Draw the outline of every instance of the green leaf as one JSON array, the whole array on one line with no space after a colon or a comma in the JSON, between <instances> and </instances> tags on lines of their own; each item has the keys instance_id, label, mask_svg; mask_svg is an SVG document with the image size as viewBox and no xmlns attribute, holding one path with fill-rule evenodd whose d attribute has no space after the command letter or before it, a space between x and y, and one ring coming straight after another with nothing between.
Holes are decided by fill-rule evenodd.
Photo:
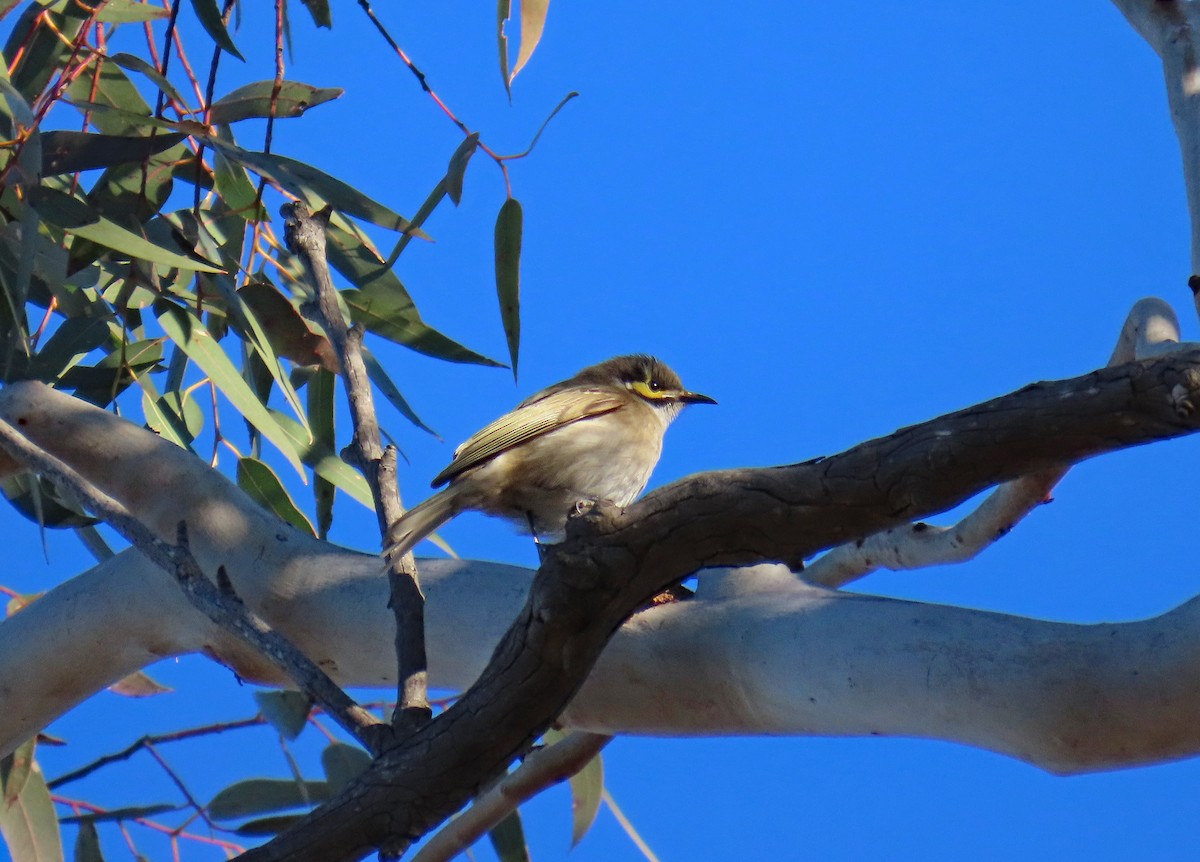
<instances>
[{"instance_id":1,"label":"green leaf","mask_svg":"<svg viewBox=\"0 0 1200 862\"><path fill-rule=\"evenodd\" d=\"M90 121L101 133L119 135L138 134L152 127L166 128L173 131L184 131L168 121L152 119L150 107L140 92L118 64L98 61L98 72L77 77L71 82L66 91L78 109L90 112Z\"/></svg>"},{"instance_id":2,"label":"green leaf","mask_svg":"<svg viewBox=\"0 0 1200 862\"><path fill-rule=\"evenodd\" d=\"M307 385L307 410L308 422L313 434L314 443L332 452L336 444L335 431L335 409L336 375L328 370L319 368L312 376ZM323 539L327 538L332 522L336 485L315 472L313 489L318 536Z\"/></svg>"},{"instance_id":3,"label":"green leaf","mask_svg":"<svg viewBox=\"0 0 1200 862\"><path fill-rule=\"evenodd\" d=\"M108 0L103 5L97 4L99 8L95 16L96 21L104 23L134 23L158 20L165 17L169 14L167 9L134 0Z\"/></svg>"},{"instance_id":4,"label":"green leaf","mask_svg":"<svg viewBox=\"0 0 1200 862\"><path fill-rule=\"evenodd\" d=\"M523 212L518 200L510 197L503 204L497 218L495 229L495 277L501 317L506 336L514 379L517 375L520 332L520 260L523 225Z\"/></svg>"},{"instance_id":5,"label":"green leaf","mask_svg":"<svg viewBox=\"0 0 1200 862\"><path fill-rule=\"evenodd\" d=\"M132 54L122 52L107 57L110 61L129 71L136 71L148 78L161 90L180 105L184 105L188 102L179 91L152 65L142 58Z\"/></svg>"},{"instance_id":6,"label":"green leaf","mask_svg":"<svg viewBox=\"0 0 1200 862\"><path fill-rule=\"evenodd\" d=\"M255 691L253 696L264 718L288 741L296 739L305 726L313 704L308 696L299 691Z\"/></svg>"},{"instance_id":7,"label":"green leaf","mask_svg":"<svg viewBox=\"0 0 1200 862\"><path fill-rule=\"evenodd\" d=\"M268 465L260 460L250 457L243 457L239 459L237 470L237 485L249 496L261 506L302 532L315 536L315 532L311 524L295 504L278 478Z\"/></svg>"},{"instance_id":8,"label":"green leaf","mask_svg":"<svg viewBox=\"0 0 1200 862\"><path fill-rule=\"evenodd\" d=\"M250 837L274 835L287 830L303 819L305 815L280 815L252 820L240 825L237 829L233 830L235 834Z\"/></svg>"},{"instance_id":9,"label":"green leaf","mask_svg":"<svg viewBox=\"0 0 1200 862\"><path fill-rule=\"evenodd\" d=\"M530 59L542 36L549 4L549 0L521 0L520 4L521 26L521 41L516 62L513 67L509 81L510 87L512 82Z\"/></svg>"},{"instance_id":10,"label":"green leaf","mask_svg":"<svg viewBox=\"0 0 1200 862\"><path fill-rule=\"evenodd\" d=\"M419 428L441 440L440 436L417 416L385 370L371 352L364 347L361 352L370 379L387 399L402 415Z\"/></svg>"},{"instance_id":11,"label":"green leaf","mask_svg":"<svg viewBox=\"0 0 1200 862\"><path fill-rule=\"evenodd\" d=\"M28 101L36 100L49 82L66 64L66 58L72 50L72 44L89 14L81 5L73 5L59 10L62 14L52 13L44 20L42 16L47 12L42 3L28 3L7 39L3 51L5 64L13 63L11 82Z\"/></svg>"},{"instance_id":12,"label":"green leaf","mask_svg":"<svg viewBox=\"0 0 1200 862\"><path fill-rule=\"evenodd\" d=\"M279 155L244 150L229 143L211 137L208 142L221 150L230 159L265 177L298 197L307 199L316 210L325 202L339 211L391 230L403 231L411 228L408 220L349 185L308 164ZM419 230L416 234L425 240L430 238Z\"/></svg>"},{"instance_id":13,"label":"green leaf","mask_svg":"<svg viewBox=\"0 0 1200 862\"><path fill-rule=\"evenodd\" d=\"M183 806L164 803L144 806L133 806L111 809L101 812L92 812L76 815L68 815L60 818L60 822L64 824L110 822L153 817L162 814L181 810Z\"/></svg>"},{"instance_id":14,"label":"green leaf","mask_svg":"<svg viewBox=\"0 0 1200 862\"><path fill-rule=\"evenodd\" d=\"M221 790L209 803L208 813L213 819L226 820L301 807L306 807L330 799L330 789L327 783L322 781L308 781L300 783L290 779L275 779L258 778L239 781Z\"/></svg>"},{"instance_id":15,"label":"green leaf","mask_svg":"<svg viewBox=\"0 0 1200 862\"><path fill-rule=\"evenodd\" d=\"M460 205L466 168L471 158L478 148L479 140L479 132L469 134L456 150L450 159L445 177L445 192L451 199L456 206Z\"/></svg>"},{"instance_id":16,"label":"green leaf","mask_svg":"<svg viewBox=\"0 0 1200 862\"><path fill-rule=\"evenodd\" d=\"M375 334L424 354L449 361L500 367L499 363L472 351L425 324L399 278L356 236L331 224L327 228L329 262L332 267L358 288L340 292L353 320Z\"/></svg>"},{"instance_id":17,"label":"green leaf","mask_svg":"<svg viewBox=\"0 0 1200 862\"><path fill-rule=\"evenodd\" d=\"M50 382L58 378L90 353L108 342L111 334L111 321L100 317L74 317L64 321L54 333L38 351L30 366L30 376Z\"/></svg>"},{"instance_id":18,"label":"green leaf","mask_svg":"<svg viewBox=\"0 0 1200 862\"><path fill-rule=\"evenodd\" d=\"M136 671L108 687L109 691L126 697L147 697L172 692L173 689L158 682L143 671Z\"/></svg>"},{"instance_id":19,"label":"green leaf","mask_svg":"<svg viewBox=\"0 0 1200 862\"><path fill-rule=\"evenodd\" d=\"M192 5L198 19L208 34L221 49L231 54L244 62L245 60L236 47L227 30L216 0L192 0Z\"/></svg>"},{"instance_id":20,"label":"green leaf","mask_svg":"<svg viewBox=\"0 0 1200 862\"><path fill-rule=\"evenodd\" d=\"M33 770L35 755L36 737L24 742L11 753L0 759L0 805L20 794L24 788ZM15 612L10 606L8 616ZM31 602L26 601L22 608Z\"/></svg>"},{"instance_id":21,"label":"green leaf","mask_svg":"<svg viewBox=\"0 0 1200 862\"><path fill-rule=\"evenodd\" d=\"M271 413L255 396L238 371L204 326L191 312L165 300L160 300L156 305L159 322L166 333L203 371L250 423L274 443L303 478L304 471L292 440L280 427Z\"/></svg>"},{"instance_id":22,"label":"green leaf","mask_svg":"<svg viewBox=\"0 0 1200 862\"><path fill-rule=\"evenodd\" d=\"M313 332L309 325L289 299L273 284L263 281L250 281L236 292L238 297L253 313L260 323L268 344L275 353L300 366L318 365L334 373L338 371L338 361L332 346L325 336Z\"/></svg>"},{"instance_id":23,"label":"green leaf","mask_svg":"<svg viewBox=\"0 0 1200 862\"><path fill-rule=\"evenodd\" d=\"M498 0L497 9L497 28L498 50L500 69L505 89L511 104L511 80L509 72L507 36L505 30L506 24L511 15L511 0Z\"/></svg>"},{"instance_id":24,"label":"green leaf","mask_svg":"<svg viewBox=\"0 0 1200 862\"><path fill-rule=\"evenodd\" d=\"M598 752L585 767L569 779L572 798L573 830L572 839L572 847L576 847L592 826L602 801L604 787L603 764L601 756ZM549 728L544 735L545 743L552 745L560 743L568 734L563 731Z\"/></svg>"},{"instance_id":25,"label":"green leaf","mask_svg":"<svg viewBox=\"0 0 1200 862\"><path fill-rule=\"evenodd\" d=\"M157 433L185 450L189 449L204 426L204 414L196 400L178 390L159 395L147 375L139 375L138 382L143 388L142 407L147 426Z\"/></svg>"},{"instance_id":26,"label":"green leaf","mask_svg":"<svg viewBox=\"0 0 1200 862\"><path fill-rule=\"evenodd\" d=\"M101 849L97 830L94 821L89 820L79 823L74 849L74 862L104 862L104 857Z\"/></svg>"},{"instance_id":27,"label":"green leaf","mask_svg":"<svg viewBox=\"0 0 1200 862\"><path fill-rule=\"evenodd\" d=\"M276 411L272 411L273 418L288 437L303 462L309 466L319 475L331 482L368 508L373 511L374 505L371 493L366 481L359 472L344 462L333 449L316 443L308 438L301 425L291 418Z\"/></svg>"},{"instance_id":28,"label":"green leaf","mask_svg":"<svg viewBox=\"0 0 1200 862\"><path fill-rule=\"evenodd\" d=\"M578 845L594 823L602 800L604 785L603 764L601 755L597 754L585 767L569 779L572 796L572 810L573 822L572 847Z\"/></svg>"},{"instance_id":29,"label":"green leaf","mask_svg":"<svg viewBox=\"0 0 1200 862\"><path fill-rule=\"evenodd\" d=\"M55 529L77 528L98 523L96 519L81 511L63 497L57 485L47 480L30 473L19 473L0 479L0 490L18 512L31 521L46 528Z\"/></svg>"},{"instance_id":30,"label":"green leaf","mask_svg":"<svg viewBox=\"0 0 1200 862\"><path fill-rule=\"evenodd\" d=\"M162 361L163 353L162 349L163 339L156 338L121 346L92 366L76 365L60 375L58 384L60 388L73 389L76 396L102 407L106 406L129 385L145 372L152 370Z\"/></svg>"},{"instance_id":31,"label":"green leaf","mask_svg":"<svg viewBox=\"0 0 1200 862\"><path fill-rule=\"evenodd\" d=\"M521 819L518 811L514 810L502 821L489 831L489 837L495 851L501 862L529 862L530 858Z\"/></svg>"},{"instance_id":32,"label":"green leaf","mask_svg":"<svg viewBox=\"0 0 1200 862\"><path fill-rule=\"evenodd\" d=\"M264 80L242 86L214 102L210 107L209 120L210 124L226 124L249 118L265 118L271 116L282 118L298 117L311 108L339 97L345 92L340 88L320 88L300 82L286 81L279 82L279 90L274 100L274 110L272 110L272 96L275 86L275 80Z\"/></svg>"},{"instance_id":33,"label":"green leaf","mask_svg":"<svg viewBox=\"0 0 1200 862\"><path fill-rule=\"evenodd\" d=\"M361 748L347 744L334 742L322 750L321 759L330 791L334 794L341 792L360 774L364 772L371 764L371 756Z\"/></svg>"},{"instance_id":34,"label":"green leaf","mask_svg":"<svg viewBox=\"0 0 1200 862\"><path fill-rule=\"evenodd\" d=\"M332 18L328 0L301 0L302 4L307 8L315 24L319 28L332 29Z\"/></svg>"},{"instance_id":35,"label":"green leaf","mask_svg":"<svg viewBox=\"0 0 1200 862\"><path fill-rule=\"evenodd\" d=\"M72 196L44 186L39 186L33 202L35 207L45 220L68 232L135 259L191 271L217 273L219 269L157 245L97 214L87 203Z\"/></svg>"},{"instance_id":36,"label":"green leaf","mask_svg":"<svg viewBox=\"0 0 1200 862\"><path fill-rule=\"evenodd\" d=\"M19 791L9 792L8 786L0 805L0 830L14 862L62 862L64 857L59 826L51 797L40 768L32 758L32 747L30 747L31 766Z\"/></svg>"},{"instance_id":37,"label":"green leaf","mask_svg":"<svg viewBox=\"0 0 1200 862\"><path fill-rule=\"evenodd\" d=\"M96 134L62 130L42 132L42 175L64 174L107 167L112 165L133 162L141 163L146 157L172 147L187 137L181 133L167 133L154 136L133 136Z\"/></svg>"}]
</instances>

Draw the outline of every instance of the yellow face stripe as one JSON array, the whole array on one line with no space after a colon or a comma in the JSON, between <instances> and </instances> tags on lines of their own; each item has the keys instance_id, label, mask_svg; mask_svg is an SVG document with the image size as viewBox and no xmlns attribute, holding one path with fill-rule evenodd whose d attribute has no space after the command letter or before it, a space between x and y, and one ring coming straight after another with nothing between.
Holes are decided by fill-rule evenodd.
<instances>
[{"instance_id":1,"label":"yellow face stripe","mask_svg":"<svg viewBox=\"0 0 1200 862\"><path fill-rule=\"evenodd\" d=\"M648 381L643 381L640 380L627 383L627 387L640 396L648 400L667 400L673 398L673 393L666 390L658 389L652 389Z\"/></svg>"}]
</instances>

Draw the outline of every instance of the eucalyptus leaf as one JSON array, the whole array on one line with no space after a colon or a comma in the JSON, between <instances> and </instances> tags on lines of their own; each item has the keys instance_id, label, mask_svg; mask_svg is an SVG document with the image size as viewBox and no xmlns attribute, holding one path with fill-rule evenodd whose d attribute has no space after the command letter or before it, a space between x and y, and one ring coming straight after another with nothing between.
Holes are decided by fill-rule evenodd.
<instances>
[{"instance_id":1,"label":"eucalyptus leaf","mask_svg":"<svg viewBox=\"0 0 1200 862\"><path fill-rule=\"evenodd\" d=\"M510 813L498 824L489 831L489 838L495 851L501 862L529 862L530 858L522 822L519 811L515 810Z\"/></svg>"},{"instance_id":2,"label":"eucalyptus leaf","mask_svg":"<svg viewBox=\"0 0 1200 862\"><path fill-rule=\"evenodd\" d=\"M245 58L238 50L227 30L216 0L192 0L193 9L202 26L217 45L223 50L244 62Z\"/></svg>"},{"instance_id":3,"label":"eucalyptus leaf","mask_svg":"<svg viewBox=\"0 0 1200 862\"><path fill-rule=\"evenodd\" d=\"M274 443L303 479L304 471L295 446L289 436L285 434L269 411L255 396L232 363L204 326L191 312L162 299L156 306L159 321L167 335L203 370L217 387L255 428Z\"/></svg>"},{"instance_id":4,"label":"eucalyptus leaf","mask_svg":"<svg viewBox=\"0 0 1200 862\"><path fill-rule=\"evenodd\" d=\"M255 778L239 781L223 789L212 799L207 808L209 816L218 820L228 820L302 807L325 801L331 796L328 784L323 781L310 781L299 783L294 780Z\"/></svg>"},{"instance_id":5,"label":"eucalyptus leaf","mask_svg":"<svg viewBox=\"0 0 1200 862\"><path fill-rule=\"evenodd\" d=\"M243 457L238 460L237 473L237 484L243 491L260 505L297 529L310 535L316 535L314 528L296 505L279 479L266 463L258 459L250 457Z\"/></svg>"},{"instance_id":6,"label":"eucalyptus leaf","mask_svg":"<svg viewBox=\"0 0 1200 862\"><path fill-rule=\"evenodd\" d=\"M523 211L517 199L509 197L503 204L497 218L495 229L495 269L496 285L502 322L506 337L514 379L517 377L520 334L520 261L523 227Z\"/></svg>"},{"instance_id":7,"label":"eucalyptus leaf","mask_svg":"<svg viewBox=\"0 0 1200 862\"><path fill-rule=\"evenodd\" d=\"M308 109L340 97L345 91L340 88L321 88L295 81L280 81L277 93L275 80L265 80L244 85L215 101L210 107L208 119L211 124L226 124L249 118L264 118L272 116L279 118L289 118L301 116Z\"/></svg>"}]
</instances>

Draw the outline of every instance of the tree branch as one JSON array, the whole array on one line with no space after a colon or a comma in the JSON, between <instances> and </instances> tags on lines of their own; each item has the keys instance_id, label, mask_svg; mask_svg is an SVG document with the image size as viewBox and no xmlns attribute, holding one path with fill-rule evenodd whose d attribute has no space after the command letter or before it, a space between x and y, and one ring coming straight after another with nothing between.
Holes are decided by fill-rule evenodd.
<instances>
[{"instance_id":1,"label":"tree branch","mask_svg":"<svg viewBox=\"0 0 1200 862\"><path fill-rule=\"evenodd\" d=\"M337 355L348 398L354 429L351 451L372 492L382 540L386 544L389 526L403 514L395 473L395 451L385 460L368 372L362 358L362 328L349 329L339 306L326 255L326 229L332 211L327 208L312 216L303 202L293 202L280 208L285 220L285 236L289 249L300 258L314 288L315 302L306 304L305 312L324 329ZM391 593L388 605L395 615L396 629L394 640L398 670L397 704L392 723L394 729L405 733L428 720L431 714L427 694L427 661L425 644L424 601L412 553L390 561L387 569Z\"/></svg>"},{"instance_id":2,"label":"tree branch","mask_svg":"<svg viewBox=\"0 0 1200 862\"><path fill-rule=\"evenodd\" d=\"M72 468L30 443L11 425L0 419L0 447L42 474L68 487L92 513L106 522L151 560L174 576L192 604L215 623L258 651L279 668L328 712L341 727L365 744L374 737L370 729L379 722L346 695L320 668L233 595L223 591L205 576L191 551L185 520L178 523L175 545L163 542L119 503L95 487Z\"/></svg>"},{"instance_id":3,"label":"tree branch","mask_svg":"<svg viewBox=\"0 0 1200 862\"><path fill-rule=\"evenodd\" d=\"M1076 379L1040 384L858 446L824 461L765 470L726 470L691 477L656 491L620 514L602 506L568 523L566 542L550 548L521 613L500 642L481 678L447 711L378 759L358 781L281 837L245 855L248 860L356 859L378 847L383 858L395 857L501 773L514 756L526 750L564 708L594 664L610 635L633 610L665 587L701 568L776 559L796 563L819 550L951 507L991 485L1123 447L1200 430L1194 404L1200 396L1200 351L1107 369Z\"/></svg>"},{"instance_id":4,"label":"tree branch","mask_svg":"<svg viewBox=\"0 0 1200 862\"><path fill-rule=\"evenodd\" d=\"M576 731L552 745L544 746L530 753L518 769L504 777L475 800L469 809L451 821L427 842L413 858L412 862L448 862L467 850L522 804L544 790L572 777L589 764L612 740L612 736Z\"/></svg>"},{"instance_id":5,"label":"tree branch","mask_svg":"<svg viewBox=\"0 0 1200 862\"><path fill-rule=\"evenodd\" d=\"M949 528L917 522L893 528L833 549L809 565L803 572L805 581L829 587L838 587L883 568L898 571L967 561L1001 538L1036 507L1048 501L1052 490L1066 473L1066 468L1057 468L1023 476L1000 485L971 513ZM1140 359L1166 355L1181 350L1181 330L1173 309L1159 298L1146 298L1135 303L1124 323L1108 363L1109 367Z\"/></svg>"}]
</instances>

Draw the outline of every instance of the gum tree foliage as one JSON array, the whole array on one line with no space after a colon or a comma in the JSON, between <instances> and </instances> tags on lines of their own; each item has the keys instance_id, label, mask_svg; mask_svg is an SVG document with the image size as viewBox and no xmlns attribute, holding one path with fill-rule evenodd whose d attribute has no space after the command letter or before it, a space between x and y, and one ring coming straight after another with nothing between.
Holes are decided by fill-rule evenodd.
<instances>
[{"instance_id":1,"label":"gum tree foliage","mask_svg":"<svg viewBox=\"0 0 1200 862\"><path fill-rule=\"evenodd\" d=\"M211 0L157 4L135 0L0 2L7 32L0 69L0 352L4 381L37 380L124 417L208 461L225 445L236 453L236 481L242 490L296 529L324 538L332 523L335 505L373 504L366 481L338 457L334 423L339 360L322 332L301 311L313 293L299 263L285 248L273 207L284 199L331 207L327 258L340 283L343 312L369 334L441 361L501 365L426 324L392 267L411 242L428 240L421 224L445 201L457 206L470 160L482 149L507 176L506 157L496 155L445 109L464 137L415 213L406 217L321 167L271 150L275 123L298 122L343 91L284 78L281 65L244 87L222 89L222 68L242 61L238 39L271 39L282 53L291 27L333 26L328 3L307 1L301 14L279 2L276 32L237 33L237 3ZM20 861L63 858L58 822L78 824L75 859L102 859L96 830L134 823L174 829L170 842L210 842L218 857L286 827L288 816L259 817L319 803L363 767L369 757L356 747L332 742L323 755L325 778L239 783L200 807L165 804L106 811L79 801L56 808L35 756L40 735L0 761L1 826L9 852ZM43 528L74 530L99 561L113 556L93 517L65 486L31 472L9 472L1 487L12 507ZM497 297L515 374L519 341L520 205L509 187L496 221ZM171 740L270 722L286 740L296 738L310 719L311 700L297 692L259 693L260 715L232 726L181 729ZM503 86L507 92L539 41L547 3L525 2L510 67L505 2L497 26ZM404 417L428 432L385 369L366 352L370 382ZM147 696L168 690L140 671L111 688L129 696ZM312 500L293 500L277 471L309 474ZM521 852L520 825L514 816L497 835L507 855ZM179 18L182 14L208 36L184 43ZM37 600L7 589L9 616ZM581 791L598 803L598 763ZM408 82L407 57L397 48L395 71ZM367 224L388 238L384 248L371 239ZM207 59L193 70L184 52ZM388 50L381 24L380 56Z\"/></svg>"},{"instance_id":2,"label":"gum tree foliage","mask_svg":"<svg viewBox=\"0 0 1200 862\"><path fill-rule=\"evenodd\" d=\"M230 26L236 3L0 2L9 29L0 84L0 348L7 387L0 393L3 489L15 508L45 527L73 529L102 563L41 597L12 595L0 638L0 733L11 751L0 764L0 829L15 859L61 859L60 822L77 823L75 858L100 859L100 830L167 829L171 843L205 841L222 857L273 834L249 859L358 858L375 850L396 857L472 799L477 803L433 838L421 858L444 859L488 831L504 859L525 854L516 802L571 774L578 840L602 798L598 753L611 733L879 734L956 740L1064 773L1156 763L1200 752L1199 601L1135 624L1075 626L837 591L881 566L898 569L967 558L1006 533L1082 458L1200 431L1200 353L1180 340L1175 314L1158 299L1135 304L1107 367L1079 378L1030 386L811 463L703 474L656 491L621 513L599 505L546 558L538 573L467 561L426 563L421 581L444 614L428 631L446 685L464 691L455 704L415 729L381 723L320 676L324 666L349 685L402 677L384 644L394 632L379 561L325 544L338 492L371 506L370 483L337 456L349 430L334 431L341 316L366 330L363 375L412 423L424 427L368 350L382 338L440 360L498 364L424 324L392 268L438 205L461 198L465 170L486 155L507 177L506 160L444 108L463 136L424 202L404 216L326 171L271 148L276 123L300 123L340 92L285 79L280 68L230 92L219 85L243 38L271 38L282 57L290 22L280 0L275 33L238 35ZM37 764L38 728L101 686L164 655L204 651L248 679L302 688L259 696L261 714L223 727L183 728L47 781ZM58 789L136 751L158 752L172 740L270 722L284 740L336 720L364 745L333 742L322 751L323 775L240 781L211 800L195 800L178 781L185 802L103 811ZM1195 97L1200 19L1192 2L1114 2L1161 58L1196 226L1200 113ZM513 371L517 368L522 209L507 181L493 233L497 298ZM313 209L328 247L305 264L329 263L341 288L322 327L307 321L314 289L304 265L285 250L274 205L286 198L299 225ZM519 41L507 44L508 1L496 15L502 81L507 89L539 41L547 3L521 2ZM184 64L178 16L194 16L207 36L207 66ZM254 629L256 609L309 652L305 669ZM629 617L659 591L700 570L696 597ZM936 529L919 521L996 486L997 490L956 526ZM122 642L90 615L63 616L92 601L118 622L148 623ZM236 450L239 493L205 465L224 446ZM312 472L312 501L290 499L278 471ZM143 551L110 552L93 519L97 514ZM156 563L216 609L201 620ZM155 692L151 678L136 672L116 684L129 695ZM148 35L137 55L112 48L128 30ZM309 1L303 26L329 25L327 5ZM17 681L20 650L51 658ZM153 465L166 494L120 460ZM717 569L782 560L741 578ZM392 45L402 75L424 76ZM40 623L70 618L72 638ZM266 136L252 141L241 130L265 120ZM729 673L754 662L729 697ZM519 755L526 763L493 787ZM155 612L171 625L154 632Z\"/></svg>"}]
</instances>

